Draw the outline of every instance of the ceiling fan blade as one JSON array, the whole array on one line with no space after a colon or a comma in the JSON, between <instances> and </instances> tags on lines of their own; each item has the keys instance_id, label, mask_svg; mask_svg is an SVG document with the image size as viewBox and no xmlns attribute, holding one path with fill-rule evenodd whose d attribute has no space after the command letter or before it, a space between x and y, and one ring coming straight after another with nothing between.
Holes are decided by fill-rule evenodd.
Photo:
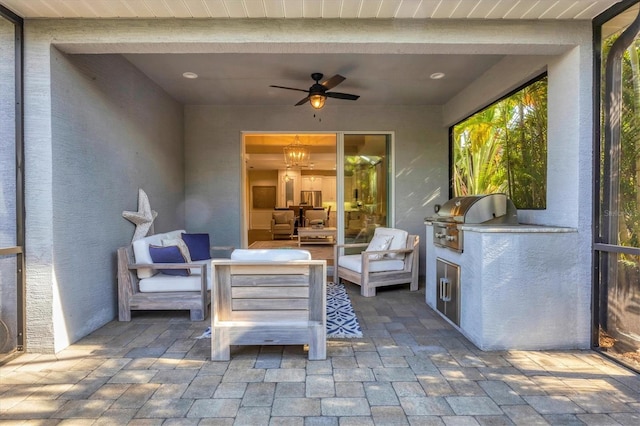
<instances>
[{"instance_id":1,"label":"ceiling fan blade","mask_svg":"<svg viewBox=\"0 0 640 426\"><path fill-rule=\"evenodd\" d=\"M346 78L338 74L337 74L332 77L328 79L321 83L321 85L325 87L328 91L329 90L336 86L345 80Z\"/></svg>"},{"instance_id":2,"label":"ceiling fan blade","mask_svg":"<svg viewBox=\"0 0 640 426\"><path fill-rule=\"evenodd\" d=\"M308 90L287 87L274 85L270 85L270 87L285 89L290 90L300 91L304 92L308 92Z\"/></svg>"},{"instance_id":3,"label":"ceiling fan blade","mask_svg":"<svg viewBox=\"0 0 640 426\"><path fill-rule=\"evenodd\" d=\"M305 103L309 101L309 96L306 97L298 102L298 103L295 104L295 106L303 105Z\"/></svg>"},{"instance_id":4,"label":"ceiling fan blade","mask_svg":"<svg viewBox=\"0 0 640 426\"><path fill-rule=\"evenodd\" d=\"M325 92L325 95L328 97L341 99L350 100L356 100L361 96L357 95L349 94L337 92Z\"/></svg>"}]
</instances>

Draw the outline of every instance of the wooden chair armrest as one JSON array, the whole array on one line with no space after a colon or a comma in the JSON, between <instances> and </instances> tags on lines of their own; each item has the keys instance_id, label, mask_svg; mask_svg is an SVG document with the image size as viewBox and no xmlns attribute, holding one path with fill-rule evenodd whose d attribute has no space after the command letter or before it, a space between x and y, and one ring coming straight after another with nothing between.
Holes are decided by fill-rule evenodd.
<instances>
[{"instance_id":1,"label":"wooden chair armrest","mask_svg":"<svg viewBox=\"0 0 640 426\"><path fill-rule=\"evenodd\" d=\"M414 249L410 249L405 248L405 249L384 250L378 251L363 251L362 254L379 254L386 255L384 254L406 253L404 254L410 253L414 251Z\"/></svg>"},{"instance_id":2,"label":"wooden chair armrest","mask_svg":"<svg viewBox=\"0 0 640 426\"><path fill-rule=\"evenodd\" d=\"M138 270L143 268L154 269L186 269L199 268L202 270L206 271L206 264L192 263L155 263L151 264L129 264L128 269Z\"/></svg>"},{"instance_id":3,"label":"wooden chair armrest","mask_svg":"<svg viewBox=\"0 0 640 426\"><path fill-rule=\"evenodd\" d=\"M369 243L349 243L347 244L336 244L335 247L346 248L366 247L367 247Z\"/></svg>"},{"instance_id":4,"label":"wooden chair armrest","mask_svg":"<svg viewBox=\"0 0 640 426\"><path fill-rule=\"evenodd\" d=\"M210 251L231 251L235 250L235 246L211 246L210 249Z\"/></svg>"}]
</instances>

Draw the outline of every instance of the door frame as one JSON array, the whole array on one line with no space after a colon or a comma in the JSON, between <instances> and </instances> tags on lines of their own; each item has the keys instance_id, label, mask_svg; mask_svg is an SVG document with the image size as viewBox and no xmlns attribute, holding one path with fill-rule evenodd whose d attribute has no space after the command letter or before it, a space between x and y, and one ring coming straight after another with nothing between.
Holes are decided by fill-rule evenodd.
<instances>
[{"instance_id":1,"label":"door frame","mask_svg":"<svg viewBox=\"0 0 640 426\"><path fill-rule=\"evenodd\" d=\"M593 153L593 182L592 195L593 203L592 218L593 222L592 271L592 310L591 333L591 345L593 349L621 364L622 360L609 354L600 347L600 326L606 321L608 298L608 283L609 277L603 278L606 273L606 263L610 261L609 255L625 254L635 256L640 256L640 248L624 246L612 243L603 237L603 228L609 224L604 223L601 211L601 205L605 200L600 191L602 187L608 185L611 174L608 170L604 170L604 177L599 173L607 163L601 160L602 155L609 156L609 152L602 152L602 139L608 130L606 123L603 127L600 122L600 118L603 113L603 100L610 96L610 93L603 93L602 83L603 79L602 71L602 26L634 5L640 6L640 0L624 0L600 15L593 21L593 77L594 89L593 108L594 112ZM613 78L606 74L603 78ZM630 364L625 366L634 369Z\"/></svg>"},{"instance_id":2,"label":"door frame","mask_svg":"<svg viewBox=\"0 0 640 426\"><path fill-rule=\"evenodd\" d=\"M14 65L15 91L14 95L15 107L15 153L16 185L15 189L16 205L16 245L9 247L0 247L0 256L16 256L16 301L17 305L16 316L16 346L14 356L25 351L26 320L25 291L26 287L25 266L25 188L25 176L24 165L25 161L24 146L24 109L23 105L24 89L23 84L24 50L23 44L24 34L23 26L25 25L22 18L0 4L0 16L14 25Z\"/></svg>"},{"instance_id":3,"label":"door frame","mask_svg":"<svg viewBox=\"0 0 640 426\"><path fill-rule=\"evenodd\" d=\"M248 179L246 144L246 136L251 135L288 134L293 135L320 134L335 135L336 139L336 162L337 160L337 149L339 137L339 132L331 131L310 131L306 130L302 131L280 130L282 131L241 131L241 175L240 179L241 185L241 228L241 247L248 248L248 232L250 228L250 205L249 201L250 191ZM336 210L336 218L339 219L338 213ZM336 177L338 173L336 168ZM338 187L337 182L336 178L336 185Z\"/></svg>"},{"instance_id":4,"label":"door frame","mask_svg":"<svg viewBox=\"0 0 640 426\"><path fill-rule=\"evenodd\" d=\"M246 146L245 139L246 135L265 134L332 134L336 136L336 214L337 242L341 245L344 241L344 187L341 183L344 179L344 136L352 134L357 135L365 134L380 135L386 135L389 139L388 153L389 157L388 164L389 169L387 187L388 192L387 221L390 227L395 225L395 131L389 131L297 131L286 131L241 131L240 139L241 153L241 186L242 190L241 213L241 247L248 248L248 232L250 228L249 217L249 192L246 159Z\"/></svg>"},{"instance_id":5,"label":"door frame","mask_svg":"<svg viewBox=\"0 0 640 426\"><path fill-rule=\"evenodd\" d=\"M395 226L395 131L343 131L338 133L338 158L344 159L344 135L384 135L388 137L389 143L387 147L388 162L387 197L387 224L391 227ZM344 181L344 161L337 161L337 183L336 200L342 200L337 205L337 238L338 244L344 244L344 233L345 229L344 222L344 185L337 184Z\"/></svg>"}]
</instances>

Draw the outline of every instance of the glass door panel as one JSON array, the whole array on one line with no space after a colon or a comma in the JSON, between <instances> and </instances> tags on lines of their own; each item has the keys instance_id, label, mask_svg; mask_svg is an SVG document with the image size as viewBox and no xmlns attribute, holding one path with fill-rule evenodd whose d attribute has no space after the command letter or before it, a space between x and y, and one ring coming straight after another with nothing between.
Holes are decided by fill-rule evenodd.
<instances>
[{"instance_id":1,"label":"glass door panel","mask_svg":"<svg viewBox=\"0 0 640 426\"><path fill-rule=\"evenodd\" d=\"M17 217L17 212L22 210L21 205L22 171L18 171L16 159L19 152L17 135L21 133L21 121L17 119L16 105L21 103L16 97L16 88L20 80L16 75L18 56L16 30L19 26L5 17L6 10L0 8L0 225L0 362L22 349L23 339L22 303L23 285L23 253L19 237L19 224L22 219Z\"/></svg>"},{"instance_id":2,"label":"glass door panel","mask_svg":"<svg viewBox=\"0 0 640 426\"><path fill-rule=\"evenodd\" d=\"M391 149L391 137L387 134L344 134L343 162L344 208L344 243L367 242L371 240L375 227L388 226L389 216L388 212L389 200L389 177L390 171L389 160Z\"/></svg>"},{"instance_id":3,"label":"glass door panel","mask_svg":"<svg viewBox=\"0 0 640 426\"><path fill-rule=\"evenodd\" d=\"M621 253L602 253L603 265L602 280L606 284L606 294L602 294L606 301L606 309L602 312L605 316L599 329L598 341L600 349L627 364L635 369L640 370L640 317L640 256Z\"/></svg>"},{"instance_id":4,"label":"glass door panel","mask_svg":"<svg viewBox=\"0 0 640 426\"><path fill-rule=\"evenodd\" d=\"M596 195L596 225L594 263L597 267L594 290L594 345L604 352L630 367L640 371L640 89L640 14L640 4L636 4L598 26L601 37L601 139L599 143L599 171Z\"/></svg>"}]
</instances>

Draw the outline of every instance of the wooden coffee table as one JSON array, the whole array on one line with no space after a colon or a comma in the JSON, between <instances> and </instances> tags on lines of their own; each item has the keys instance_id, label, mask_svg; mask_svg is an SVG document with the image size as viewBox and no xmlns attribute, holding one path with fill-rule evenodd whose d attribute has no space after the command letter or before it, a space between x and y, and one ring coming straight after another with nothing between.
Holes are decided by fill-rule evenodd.
<instances>
[{"instance_id":1,"label":"wooden coffee table","mask_svg":"<svg viewBox=\"0 0 640 426\"><path fill-rule=\"evenodd\" d=\"M336 240L337 228L333 227L313 228L315 227L300 227L297 229L298 233L298 247L302 244L334 244ZM310 238L318 239L314 241Z\"/></svg>"}]
</instances>

